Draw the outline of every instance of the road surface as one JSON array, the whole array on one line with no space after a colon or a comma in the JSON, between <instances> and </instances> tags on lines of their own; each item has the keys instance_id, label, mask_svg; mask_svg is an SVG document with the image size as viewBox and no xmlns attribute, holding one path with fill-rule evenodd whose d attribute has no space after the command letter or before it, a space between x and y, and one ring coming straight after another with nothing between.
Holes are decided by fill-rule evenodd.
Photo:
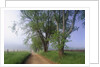
<instances>
[{"instance_id":1,"label":"road surface","mask_svg":"<svg viewBox=\"0 0 100 67\"><path fill-rule=\"evenodd\" d=\"M33 52L32 52L28 59L26 60L25 64L55 64L55 63L44 57L40 55Z\"/></svg>"}]
</instances>

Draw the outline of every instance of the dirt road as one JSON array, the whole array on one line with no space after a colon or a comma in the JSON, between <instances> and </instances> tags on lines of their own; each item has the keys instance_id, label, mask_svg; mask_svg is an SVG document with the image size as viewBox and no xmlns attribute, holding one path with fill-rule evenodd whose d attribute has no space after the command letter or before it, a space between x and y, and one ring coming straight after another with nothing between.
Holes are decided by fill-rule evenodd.
<instances>
[{"instance_id":1,"label":"dirt road","mask_svg":"<svg viewBox=\"0 0 100 67\"><path fill-rule=\"evenodd\" d=\"M55 63L46 58L42 56L32 52L32 53L26 61L25 64L55 64Z\"/></svg>"}]
</instances>

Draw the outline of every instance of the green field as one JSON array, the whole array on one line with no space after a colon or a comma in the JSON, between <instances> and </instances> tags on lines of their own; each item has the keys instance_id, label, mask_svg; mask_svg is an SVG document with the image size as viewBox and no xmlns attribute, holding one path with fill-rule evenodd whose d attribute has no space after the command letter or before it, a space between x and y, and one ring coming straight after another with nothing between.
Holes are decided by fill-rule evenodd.
<instances>
[{"instance_id":1,"label":"green field","mask_svg":"<svg viewBox=\"0 0 100 67\"><path fill-rule=\"evenodd\" d=\"M17 52L7 52L9 53L5 52L4 53L4 64L22 64L26 58L30 55L30 53L25 51L19 51Z\"/></svg>"},{"instance_id":2,"label":"green field","mask_svg":"<svg viewBox=\"0 0 100 67\"><path fill-rule=\"evenodd\" d=\"M41 52L38 53L41 54L43 56L44 56L52 61L57 63L60 64L85 64L85 52L81 52L75 51L77 52L71 51L64 51L64 56L61 58L59 58L58 53L57 51L48 51L47 53Z\"/></svg>"}]
</instances>

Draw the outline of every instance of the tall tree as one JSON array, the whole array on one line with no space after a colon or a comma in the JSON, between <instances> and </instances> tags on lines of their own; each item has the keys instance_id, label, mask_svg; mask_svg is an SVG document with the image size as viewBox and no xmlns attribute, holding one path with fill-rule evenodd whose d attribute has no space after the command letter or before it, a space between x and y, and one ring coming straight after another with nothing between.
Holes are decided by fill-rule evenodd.
<instances>
[{"instance_id":1,"label":"tall tree","mask_svg":"<svg viewBox=\"0 0 100 67\"><path fill-rule=\"evenodd\" d=\"M45 11L39 10L33 10L35 11L31 10L22 10L21 13L22 20L25 21L24 23L22 24L27 26L22 26L25 28L23 29L27 31L27 34L31 33L29 32L33 33L30 35L33 35L35 33L37 33L39 36L42 42L44 48L44 52L47 52L48 51L48 47L49 43L48 39L55 29L55 25L52 20L52 15L50 11L44 10ZM30 28L30 32L29 31ZM29 40L28 38L27 40Z\"/></svg>"},{"instance_id":2,"label":"tall tree","mask_svg":"<svg viewBox=\"0 0 100 67\"><path fill-rule=\"evenodd\" d=\"M65 10L55 11L57 10L53 11L54 13L54 17L56 24L57 29L57 33L54 33L52 36L51 41L53 45L54 47L54 45L58 48L59 52L59 56L61 57L64 53L64 47L66 42L69 42L68 38L69 38L71 33L76 30L78 30L78 28L80 28L75 26L75 22L76 20L80 20L80 19L76 17L82 17L82 15L84 20L84 16L81 14L85 14L84 11L85 10L79 10L81 11L77 10Z\"/></svg>"}]
</instances>

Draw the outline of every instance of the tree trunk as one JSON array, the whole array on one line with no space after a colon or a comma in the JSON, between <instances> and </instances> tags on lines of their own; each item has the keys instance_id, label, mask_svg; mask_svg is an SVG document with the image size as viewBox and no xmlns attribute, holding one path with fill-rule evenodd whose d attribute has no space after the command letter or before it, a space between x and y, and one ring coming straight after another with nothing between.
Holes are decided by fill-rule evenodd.
<instances>
[{"instance_id":1,"label":"tree trunk","mask_svg":"<svg viewBox=\"0 0 100 67\"><path fill-rule=\"evenodd\" d=\"M62 48L62 54L64 54L64 45Z\"/></svg>"},{"instance_id":2,"label":"tree trunk","mask_svg":"<svg viewBox=\"0 0 100 67\"><path fill-rule=\"evenodd\" d=\"M65 10L63 10L63 33L65 33L65 14ZM64 46L65 42L63 42L62 52L64 55ZM65 38L65 34L63 36L64 40Z\"/></svg>"},{"instance_id":3,"label":"tree trunk","mask_svg":"<svg viewBox=\"0 0 100 67\"><path fill-rule=\"evenodd\" d=\"M46 41L44 45L44 52L48 52L48 43L50 42Z\"/></svg>"},{"instance_id":4,"label":"tree trunk","mask_svg":"<svg viewBox=\"0 0 100 67\"><path fill-rule=\"evenodd\" d=\"M44 52L48 52L48 48L46 44L44 47Z\"/></svg>"},{"instance_id":5,"label":"tree trunk","mask_svg":"<svg viewBox=\"0 0 100 67\"><path fill-rule=\"evenodd\" d=\"M59 50L59 57L61 58L64 54L64 49L62 48L60 49Z\"/></svg>"},{"instance_id":6,"label":"tree trunk","mask_svg":"<svg viewBox=\"0 0 100 67\"><path fill-rule=\"evenodd\" d=\"M63 46L60 50L59 48L59 56L62 57L64 53L64 44L66 43L62 42ZM65 33L65 11L63 9L63 33ZM63 34L63 38L65 38L65 36Z\"/></svg>"},{"instance_id":7,"label":"tree trunk","mask_svg":"<svg viewBox=\"0 0 100 67\"><path fill-rule=\"evenodd\" d=\"M42 42L44 51L45 52L49 51L48 50L48 43L50 42L46 41L45 40L45 39L42 34L38 31L36 32L38 32Z\"/></svg>"}]
</instances>

